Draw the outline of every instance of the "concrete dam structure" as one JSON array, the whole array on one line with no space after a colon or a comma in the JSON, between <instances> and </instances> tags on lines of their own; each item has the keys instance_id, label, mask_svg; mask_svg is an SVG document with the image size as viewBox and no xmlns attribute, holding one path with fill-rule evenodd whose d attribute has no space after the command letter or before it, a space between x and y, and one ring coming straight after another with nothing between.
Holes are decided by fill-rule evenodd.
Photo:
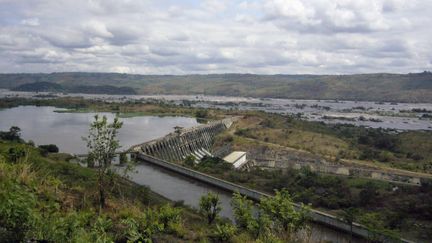
<instances>
[{"instance_id":1,"label":"concrete dam structure","mask_svg":"<svg viewBox=\"0 0 432 243\"><path fill-rule=\"evenodd\" d=\"M164 137L153 140L137 145L131 147L127 152L136 153L141 153L165 160L170 161L183 161L187 156L192 155L198 160L207 155L212 157L211 149L215 136L229 128L239 117L233 117L217 121L214 121L207 124L185 129L178 129L174 132L169 134Z\"/></svg>"}]
</instances>

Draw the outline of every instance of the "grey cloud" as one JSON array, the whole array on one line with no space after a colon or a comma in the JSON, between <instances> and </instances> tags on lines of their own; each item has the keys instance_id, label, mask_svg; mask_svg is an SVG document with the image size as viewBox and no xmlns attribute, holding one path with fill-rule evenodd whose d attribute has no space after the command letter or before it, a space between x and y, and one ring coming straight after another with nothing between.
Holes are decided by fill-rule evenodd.
<instances>
[{"instance_id":1,"label":"grey cloud","mask_svg":"<svg viewBox=\"0 0 432 243\"><path fill-rule=\"evenodd\" d=\"M169 74L182 73L247 72L254 73L345 73L390 71L399 72L409 72L413 70L432 69L431 57L432 49L430 42L432 32L428 25L432 18L428 12L432 7L431 1L409 0L301 0L208 1L204 4L187 3L179 1L81 0L64 0L5 1L0 12L0 72L99 71L108 71Z\"/></svg>"}]
</instances>

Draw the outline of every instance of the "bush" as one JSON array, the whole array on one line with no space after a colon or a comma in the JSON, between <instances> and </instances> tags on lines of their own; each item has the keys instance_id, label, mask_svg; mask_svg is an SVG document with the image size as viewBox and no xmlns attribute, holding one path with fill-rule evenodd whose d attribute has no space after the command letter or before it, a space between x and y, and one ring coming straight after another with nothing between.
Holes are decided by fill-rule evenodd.
<instances>
[{"instance_id":1,"label":"bush","mask_svg":"<svg viewBox=\"0 0 432 243\"><path fill-rule=\"evenodd\" d=\"M226 242L230 241L233 236L235 235L236 231L236 227L233 225L229 223L225 223L227 224L217 225L216 224L216 229L214 233L214 237L215 241L220 242Z\"/></svg>"},{"instance_id":2,"label":"bush","mask_svg":"<svg viewBox=\"0 0 432 243\"><path fill-rule=\"evenodd\" d=\"M195 159L196 159L193 155L189 155L185 158L184 162L184 166L185 165L189 167L194 167L195 165Z\"/></svg>"},{"instance_id":3,"label":"bush","mask_svg":"<svg viewBox=\"0 0 432 243\"><path fill-rule=\"evenodd\" d=\"M17 163L21 161L21 157L22 158L26 156L26 151L21 147L11 147L10 149L9 147L8 154L9 160L15 163Z\"/></svg>"},{"instance_id":4,"label":"bush","mask_svg":"<svg viewBox=\"0 0 432 243\"><path fill-rule=\"evenodd\" d=\"M51 153L57 153L59 152L59 148L54 144L50 144L46 145L42 145L38 146L39 150L40 148L42 152L42 154Z\"/></svg>"},{"instance_id":5,"label":"bush","mask_svg":"<svg viewBox=\"0 0 432 243\"><path fill-rule=\"evenodd\" d=\"M13 126L6 132L0 131L0 139L6 140L9 141L21 142L21 130L19 127Z\"/></svg>"},{"instance_id":6,"label":"bush","mask_svg":"<svg viewBox=\"0 0 432 243\"><path fill-rule=\"evenodd\" d=\"M59 152L59 148L54 144L50 144L46 145L43 145L37 146L41 149L43 149L51 153L57 153Z\"/></svg>"},{"instance_id":7,"label":"bush","mask_svg":"<svg viewBox=\"0 0 432 243\"><path fill-rule=\"evenodd\" d=\"M217 217L219 213L222 209L220 205L219 197L216 193L208 192L207 195L203 195L200 199L199 205L200 209L200 212L207 218L208 224L211 224Z\"/></svg>"},{"instance_id":8,"label":"bush","mask_svg":"<svg viewBox=\"0 0 432 243\"><path fill-rule=\"evenodd\" d=\"M257 224L255 218L254 219L252 208L253 210L253 202L240 194L236 192L233 196L231 203L233 210L235 220L236 224L239 228L244 229L248 231L253 231L257 228Z\"/></svg>"},{"instance_id":9,"label":"bush","mask_svg":"<svg viewBox=\"0 0 432 243\"><path fill-rule=\"evenodd\" d=\"M36 205L36 196L32 193L27 191L26 188L12 181L4 181L0 183L1 190L0 191L0 231L4 235L0 235L0 239L2 239L6 242L19 242L24 241L26 234L33 226L35 219L34 209Z\"/></svg>"}]
</instances>

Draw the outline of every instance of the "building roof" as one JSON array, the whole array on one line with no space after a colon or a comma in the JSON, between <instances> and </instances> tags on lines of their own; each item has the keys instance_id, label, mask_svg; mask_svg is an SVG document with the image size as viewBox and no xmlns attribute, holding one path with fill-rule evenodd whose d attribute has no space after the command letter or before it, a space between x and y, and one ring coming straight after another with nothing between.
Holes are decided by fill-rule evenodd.
<instances>
[{"instance_id":1,"label":"building roof","mask_svg":"<svg viewBox=\"0 0 432 243\"><path fill-rule=\"evenodd\" d=\"M246 160L246 152L240 151L234 151L222 159L225 161L232 164L236 168L241 167L244 163L248 162Z\"/></svg>"}]
</instances>

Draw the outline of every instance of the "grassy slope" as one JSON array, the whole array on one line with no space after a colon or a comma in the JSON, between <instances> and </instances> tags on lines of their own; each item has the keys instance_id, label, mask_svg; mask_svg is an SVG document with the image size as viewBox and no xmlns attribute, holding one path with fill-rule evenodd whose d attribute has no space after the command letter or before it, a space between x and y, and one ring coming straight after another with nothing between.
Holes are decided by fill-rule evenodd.
<instances>
[{"instance_id":1,"label":"grassy slope","mask_svg":"<svg viewBox=\"0 0 432 243\"><path fill-rule=\"evenodd\" d=\"M170 201L150 191L144 187L136 185L120 178L115 179L115 187L109 194L107 207L101 212L100 216L96 215L97 210L96 175L94 171L64 161L69 155L62 154L52 154L47 157L40 156L39 150L30 146L16 143L7 142L0 140L0 184L14 182L19 183L22 189L36 195L37 202L34 210L40 214L45 207L56 207L52 214L45 213L45 225L50 226L57 220L55 224L58 229L51 228L46 232L56 232L63 227L58 220L66 220L65 223L71 221L75 214L80 216L90 215L90 225L84 225L82 235L90 238L94 230L93 225L100 217L109 218L112 222L112 227L105 233L114 239L121 240L124 236L125 230L121 220L130 216L138 216L147 210L156 210ZM155 234L153 238L157 241L182 242L205 241L212 233L214 228L202 223L206 220L194 211L187 208L182 208L181 225L173 230ZM20 160L18 164L8 162L7 150L13 147L20 147L27 151L28 157ZM0 228L0 242L6 238ZM28 234L41 237L40 233L36 234L30 230ZM7 193L0 187L0 194ZM82 225L77 225L73 227L79 229ZM39 227L34 232L41 232ZM98 231L96 235L100 236L102 233Z\"/></svg>"},{"instance_id":2,"label":"grassy slope","mask_svg":"<svg viewBox=\"0 0 432 243\"><path fill-rule=\"evenodd\" d=\"M396 170L403 173L402 169L411 171L422 172L418 175L430 177L432 170L432 139L430 139L432 133L428 131L413 131L400 133L396 135L390 135L398 141L394 152L383 149L374 148L366 145L358 144L356 135L346 131L344 134L349 136L341 136L341 128L332 128L331 125L326 125L315 122L302 121L294 119L290 119L279 115L269 114L258 112L248 112L244 119L241 119L232 129L231 134L237 136L254 140L258 142L278 145L298 150L303 150L330 160L338 160L339 163L345 163L351 165L364 166L382 169L392 170ZM376 158L370 159L359 159L363 153L368 153L369 149L373 149L378 154ZM348 128L353 130L352 132L357 133L364 130L353 128ZM380 155L385 153L386 157ZM243 140L236 139L238 142Z\"/></svg>"},{"instance_id":3,"label":"grassy slope","mask_svg":"<svg viewBox=\"0 0 432 243\"><path fill-rule=\"evenodd\" d=\"M312 99L336 99L382 101L427 102L432 102L432 74L428 73L416 74L372 74L350 75L261 75L241 74L195 75L174 76L166 75L155 76L151 75L135 75L104 73L55 73L51 74L6 74L0 75L0 88L12 88L25 83L38 82L54 82L64 85L107 85L132 87L141 94L201 94L235 96L243 96Z\"/></svg>"}]
</instances>

